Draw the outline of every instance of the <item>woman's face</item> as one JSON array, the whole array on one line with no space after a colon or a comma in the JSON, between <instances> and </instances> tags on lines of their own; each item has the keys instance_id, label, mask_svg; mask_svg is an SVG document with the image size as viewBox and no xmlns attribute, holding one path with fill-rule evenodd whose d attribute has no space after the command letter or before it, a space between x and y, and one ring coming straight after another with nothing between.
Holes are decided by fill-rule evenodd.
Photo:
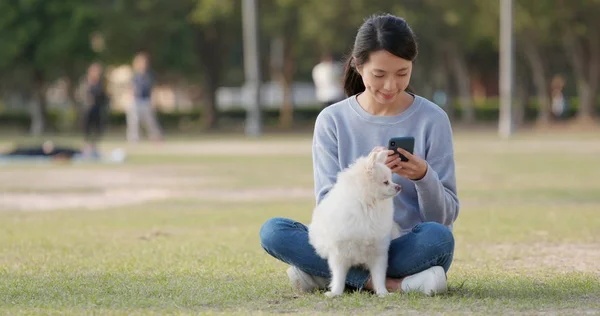
<instances>
[{"instance_id":1,"label":"woman's face","mask_svg":"<svg viewBox=\"0 0 600 316\"><path fill-rule=\"evenodd\" d=\"M101 76L102 72L102 68L100 65L94 64L90 66L88 72L88 77L90 81L94 81L94 82L99 80Z\"/></svg>"},{"instance_id":2,"label":"woman's face","mask_svg":"<svg viewBox=\"0 0 600 316\"><path fill-rule=\"evenodd\" d=\"M135 58L133 64L134 70L138 72L143 72L146 70L147 66L147 59L143 56L140 55Z\"/></svg>"},{"instance_id":3,"label":"woman's face","mask_svg":"<svg viewBox=\"0 0 600 316\"><path fill-rule=\"evenodd\" d=\"M399 95L408 87L412 70L412 62L394 55L385 50L379 50L370 54L367 62L358 66L358 70L362 77L366 90L376 102L385 105L394 105L399 99Z\"/></svg>"}]
</instances>

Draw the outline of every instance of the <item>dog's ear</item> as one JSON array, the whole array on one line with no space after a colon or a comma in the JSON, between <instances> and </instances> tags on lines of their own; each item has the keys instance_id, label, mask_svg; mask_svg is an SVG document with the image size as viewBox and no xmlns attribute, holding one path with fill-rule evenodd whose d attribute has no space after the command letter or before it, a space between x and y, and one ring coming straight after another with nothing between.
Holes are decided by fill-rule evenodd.
<instances>
[{"instance_id":1,"label":"dog's ear","mask_svg":"<svg viewBox=\"0 0 600 316\"><path fill-rule=\"evenodd\" d=\"M376 153L376 162L383 163L384 165L387 158L387 151L383 150L385 151L380 151Z\"/></svg>"},{"instance_id":2,"label":"dog's ear","mask_svg":"<svg viewBox=\"0 0 600 316\"><path fill-rule=\"evenodd\" d=\"M372 169L377 161L377 152L370 152L367 158L367 168L368 170Z\"/></svg>"},{"instance_id":3,"label":"dog's ear","mask_svg":"<svg viewBox=\"0 0 600 316\"><path fill-rule=\"evenodd\" d=\"M387 157L387 152L385 151L378 151L376 152L372 152L368 155L367 159L368 161L367 165L367 169L370 170L374 167L376 163L385 163L385 161Z\"/></svg>"}]
</instances>

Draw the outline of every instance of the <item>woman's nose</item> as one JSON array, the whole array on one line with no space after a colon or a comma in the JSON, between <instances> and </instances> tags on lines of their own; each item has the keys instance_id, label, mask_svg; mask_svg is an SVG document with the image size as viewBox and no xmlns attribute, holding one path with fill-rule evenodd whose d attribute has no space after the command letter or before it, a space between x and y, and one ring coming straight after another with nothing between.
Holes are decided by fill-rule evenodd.
<instances>
[{"instance_id":1,"label":"woman's nose","mask_svg":"<svg viewBox=\"0 0 600 316\"><path fill-rule=\"evenodd\" d=\"M387 91L394 91L396 85L395 84L395 80L393 79L389 79L385 81L384 85L384 89Z\"/></svg>"}]
</instances>

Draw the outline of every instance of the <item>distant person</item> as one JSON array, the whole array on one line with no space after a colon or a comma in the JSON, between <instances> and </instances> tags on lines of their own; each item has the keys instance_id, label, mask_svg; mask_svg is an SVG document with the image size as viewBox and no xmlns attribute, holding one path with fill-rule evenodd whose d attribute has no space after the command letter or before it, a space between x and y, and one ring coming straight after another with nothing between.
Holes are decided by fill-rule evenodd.
<instances>
[{"instance_id":1,"label":"distant person","mask_svg":"<svg viewBox=\"0 0 600 316\"><path fill-rule=\"evenodd\" d=\"M55 146L52 141L45 141L42 145L36 146L17 146L11 150L7 152L0 154L0 157L13 157L11 158L20 157L39 157L55 159L61 160L63 159L68 160L73 158L74 156L83 154L80 150L74 148L66 147Z\"/></svg>"},{"instance_id":2,"label":"distant person","mask_svg":"<svg viewBox=\"0 0 600 316\"><path fill-rule=\"evenodd\" d=\"M20 146L16 146L12 149L6 152L0 154L0 162L11 161L18 161L30 159L48 159L52 161L93 161L118 163L122 163L126 160L126 155L125 151L119 148L113 149L109 154L103 155L96 152L92 157L86 153L87 148L83 150L74 147L62 146L56 146L53 142L48 140L40 145Z\"/></svg>"},{"instance_id":3,"label":"distant person","mask_svg":"<svg viewBox=\"0 0 600 316\"><path fill-rule=\"evenodd\" d=\"M557 75L552 78L551 85L551 106L552 112L556 118L561 118L564 114L566 110L566 101L563 94L563 90L565 85L565 80L561 75Z\"/></svg>"},{"instance_id":4,"label":"distant person","mask_svg":"<svg viewBox=\"0 0 600 316\"><path fill-rule=\"evenodd\" d=\"M135 142L139 141L139 125L141 120L150 138L154 141L160 141L162 138L162 132L152 107L151 99L154 80L149 64L149 58L147 54L143 52L137 54L133 61L133 69L134 73L133 80L133 103L129 108L127 114L127 137L130 142Z\"/></svg>"},{"instance_id":5,"label":"distant person","mask_svg":"<svg viewBox=\"0 0 600 316\"><path fill-rule=\"evenodd\" d=\"M343 64L333 60L332 56L327 55L312 69L312 76L316 89L316 99L320 102L324 108L339 101L345 98L342 79L344 70Z\"/></svg>"},{"instance_id":6,"label":"distant person","mask_svg":"<svg viewBox=\"0 0 600 316\"><path fill-rule=\"evenodd\" d=\"M94 63L89 66L87 72L85 90L86 95L85 100L85 106L86 110L84 122L84 131L86 146L85 151L91 155L97 154L97 144L103 133L104 129L104 125L108 104L108 95L107 95L102 66L98 63Z\"/></svg>"}]
</instances>

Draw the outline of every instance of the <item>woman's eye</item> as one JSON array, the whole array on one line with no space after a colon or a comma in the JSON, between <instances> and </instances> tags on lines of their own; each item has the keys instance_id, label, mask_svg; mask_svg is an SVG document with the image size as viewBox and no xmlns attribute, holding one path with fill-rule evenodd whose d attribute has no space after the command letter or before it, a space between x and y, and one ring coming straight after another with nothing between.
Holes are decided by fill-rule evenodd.
<instances>
[{"instance_id":1,"label":"woman's eye","mask_svg":"<svg viewBox=\"0 0 600 316\"><path fill-rule=\"evenodd\" d=\"M383 75L374 75L374 77L378 78L382 78L385 76Z\"/></svg>"},{"instance_id":2,"label":"woman's eye","mask_svg":"<svg viewBox=\"0 0 600 316\"><path fill-rule=\"evenodd\" d=\"M384 183L383 181L384 185L389 185L389 181L384 181Z\"/></svg>"}]
</instances>

